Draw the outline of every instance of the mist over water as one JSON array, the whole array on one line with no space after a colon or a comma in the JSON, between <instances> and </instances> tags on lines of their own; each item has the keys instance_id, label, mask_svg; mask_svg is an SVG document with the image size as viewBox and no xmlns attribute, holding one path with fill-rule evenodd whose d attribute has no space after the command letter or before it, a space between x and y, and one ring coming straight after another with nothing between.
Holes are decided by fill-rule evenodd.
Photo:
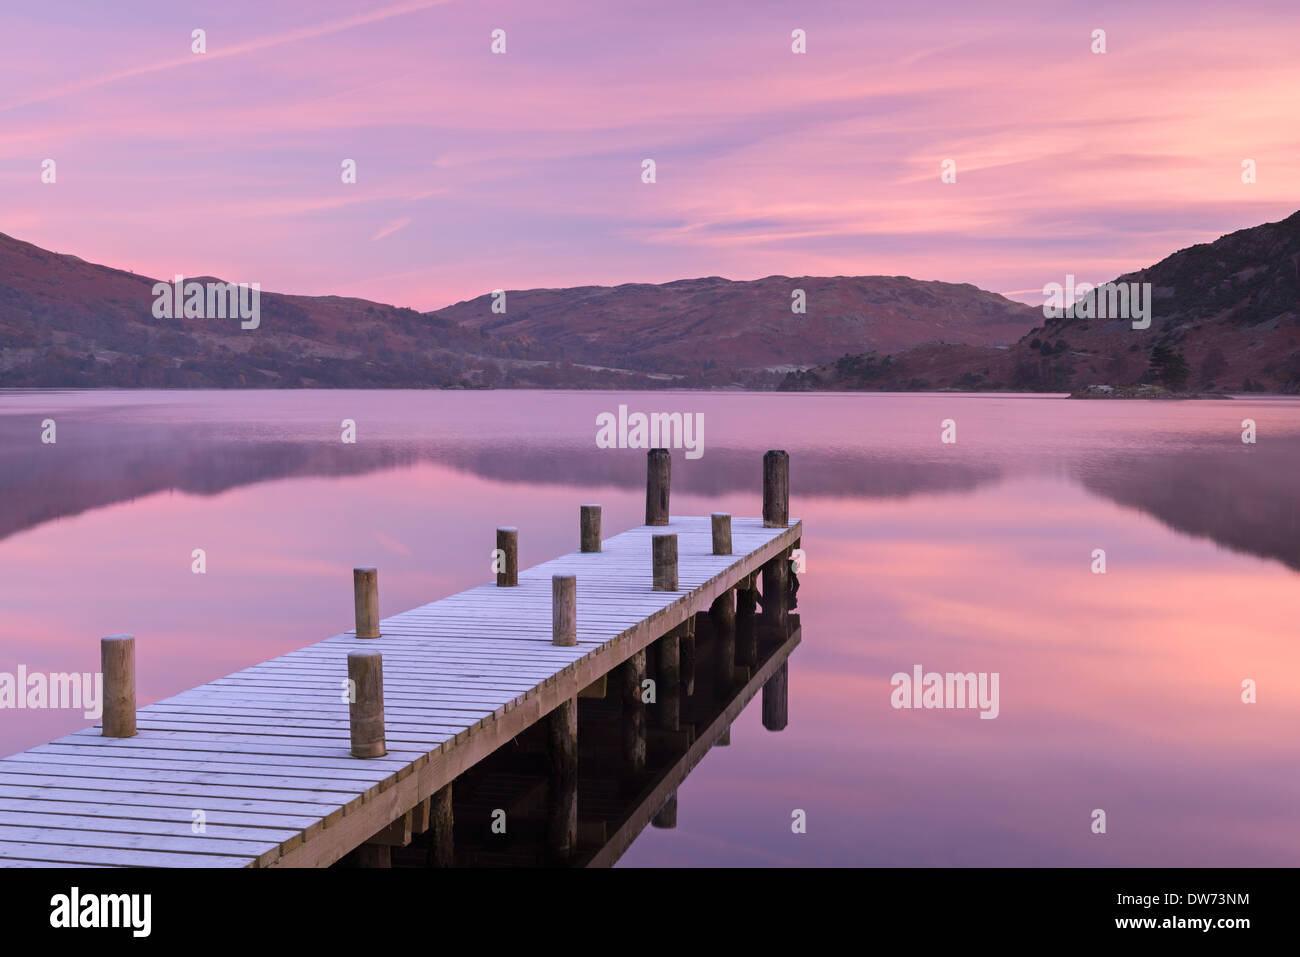
<instances>
[{"instance_id":1,"label":"mist over water","mask_svg":"<svg viewBox=\"0 0 1300 957\"><path fill-rule=\"evenodd\" d=\"M782 447L791 453L791 515L802 519L807 566L798 595L804 640L790 660L790 727L776 735L762 729L755 701L733 726L730 747L713 749L680 788L676 830L645 830L622 864L1291 865L1300 851L1300 645L1300 400L1252 397L1212 402L1079 401L1019 395L419 392L0 392L0 671L97 672L100 636L134 632L141 705L350 628L353 566L377 565L385 617L489 580L495 527L518 526L521 567L576 549L579 503L602 503L606 537L643 520L645 452L596 448L597 416L618 411L703 413L704 455L673 454L673 513L759 515L762 451ZM918 665L928 671L1000 674L1000 714L992 721L971 710L893 710L890 677ZM11 753L87 725L80 711L0 710L0 753ZM1258 682L1258 704L1241 703L1242 680ZM1106 809L1107 834L1090 833L1091 812ZM1258 443L1241 443L1242 419L1256 420ZM57 421L57 443L41 444L42 420ZM955 419L957 443L940 443L942 420ZM807 834L790 833L793 810L807 812ZM356 445L341 443L342 419L356 421ZM207 574L191 573L193 549L205 549ZM1106 574L1092 573L1094 549L1106 550Z\"/></svg>"}]
</instances>

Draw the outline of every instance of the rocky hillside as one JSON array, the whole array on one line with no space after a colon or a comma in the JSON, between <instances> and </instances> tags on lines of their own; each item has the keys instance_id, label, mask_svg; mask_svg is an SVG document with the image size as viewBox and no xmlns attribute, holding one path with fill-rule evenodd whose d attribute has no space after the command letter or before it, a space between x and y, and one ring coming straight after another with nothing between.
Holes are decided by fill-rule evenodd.
<instances>
[{"instance_id":1,"label":"rocky hillside","mask_svg":"<svg viewBox=\"0 0 1300 957\"><path fill-rule=\"evenodd\" d=\"M1245 391L1300 393L1300 215L1299 211L1284 220L1234 232L1215 241L1188 247L1150 267L1115 278L1116 283L1151 283L1153 302L1149 329L1134 329L1130 320L1065 317L1042 320L1008 350L942 349L922 348L897 352L888 357L873 353L847 355L834 362L787 376L782 389L1010 389L1072 391L1097 382L1123 387L1151 381L1177 390L1206 392Z\"/></svg>"},{"instance_id":2,"label":"rocky hillside","mask_svg":"<svg viewBox=\"0 0 1300 957\"><path fill-rule=\"evenodd\" d=\"M493 313L490 294L434 312L465 327L544 346L575 361L659 372L689 373L702 367L749 368L807 366L866 349L891 352L934 341L986 346L1012 343L1042 318L1034 309L972 286L885 276L819 278L774 276L743 283L714 277L665 283L506 291L505 314ZM791 310L794 290L803 290L807 311L800 315Z\"/></svg>"}]
</instances>

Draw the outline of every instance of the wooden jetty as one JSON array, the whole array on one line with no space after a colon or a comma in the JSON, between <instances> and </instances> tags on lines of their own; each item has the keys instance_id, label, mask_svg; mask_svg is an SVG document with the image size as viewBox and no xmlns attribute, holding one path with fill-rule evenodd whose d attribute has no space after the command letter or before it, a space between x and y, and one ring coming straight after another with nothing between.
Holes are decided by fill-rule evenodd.
<instances>
[{"instance_id":1,"label":"wooden jetty","mask_svg":"<svg viewBox=\"0 0 1300 957\"><path fill-rule=\"evenodd\" d=\"M0 760L0 866L321 867L339 863L385 867L418 837L434 867L455 864L455 780L522 736L545 734L544 837L549 863L612 863L653 814L667 813L668 795L761 686L765 727L785 727L787 657L798 641L797 617L789 615L792 550L800 545L801 522L788 516L788 455L777 450L764 455L762 518L669 516L669 452L648 452L646 524L602 540L598 505L580 508L579 550L522 571L517 567L517 529L498 529L493 558L497 581L379 620L376 569L354 571L356 629L136 709L132 636L103 638L104 708L102 724ZM617 761L631 789L632 810L601 831L596 851L579 829L578 699L618 703ZM684 721L698 678L722 704L702 728ZM486 829L510 833L510 809L493 807ZM697 661L696 616L709 628L708 657ZM666 739L677 749L656 773L653 756Z\"/></svg>"}]
</instances>

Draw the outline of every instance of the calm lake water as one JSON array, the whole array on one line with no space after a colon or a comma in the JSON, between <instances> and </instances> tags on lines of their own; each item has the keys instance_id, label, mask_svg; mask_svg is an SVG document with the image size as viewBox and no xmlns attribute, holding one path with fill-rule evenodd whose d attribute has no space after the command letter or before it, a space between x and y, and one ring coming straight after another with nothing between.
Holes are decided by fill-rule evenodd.
<instances>
[{"instance_id":1,"label":"calm lake water","mask_svg":"<svg viewBox=\"0 0 1300 957\"><path fill-rule=\"evenodd\" d=\"M1090 402L1007 395L345 392L0 392L0 671L97 671L100 635L135 633L141 704L351 628L351 568L368 563L381 567L381 614L389 615L487 581L495 527L518 525L522 567L574 549L579 503L602 502L606 536L643 521L645 452L595 448L596 414L615 410L703 412L704 456L673 455L673 513L759 515L762 452L773 447L791 452L791 514L803 519L807 564L798 597L804 640L790 661L789 728L777 734L762 729L757 699L733 726L730 747L712 750L680 789L677 829L645 831L622 860L623 865L1294 865L1300 845L1300 401L1267 397L1208 402ZM894 710L890 677L918 665L927 671L999 673L1000 715L983 721L975 710ZM0 754L24 749L89 724L78 712L0 710ZM342 419L356 420L357 444L340 442ZM207 574L191 574L193 549L206 549ZM942 419L956 421L956 444L940 443ZM1107 834L1091 833L1093 809L1107 811ZM42 420L56 420L57 443L41 444ZM807 812L807 834L791 833L792 810ZM1242 703L1243 680L1257 682L1257 704ZM1259 441L1242 443L1244 418L1255 420ZM1106 574L1094 574L1094 549L1105 549Z\"/></svg>"}]
</instances>

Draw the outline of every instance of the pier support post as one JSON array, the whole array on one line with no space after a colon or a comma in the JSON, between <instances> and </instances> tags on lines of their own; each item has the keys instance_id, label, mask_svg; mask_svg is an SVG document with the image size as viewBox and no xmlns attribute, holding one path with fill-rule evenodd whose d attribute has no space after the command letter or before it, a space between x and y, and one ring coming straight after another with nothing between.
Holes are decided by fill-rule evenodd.
<instances>
[{"instance_id":1,"label":"pier support post","mask_svg":"<svg viewBox=\"0 0 1300 957\"><path fill-rule=\"evenodd\" d=\"M518 585L518 532L516 527L499 527L496 531L496 548L500 555L501 566L497 573L497 586L502 587L513 587Z\"/></svg>"},{"instance_id":2,"label":"pier support post","mask_svg":"<svg viewBox=\"0 0 1300 957\"><path fill-rule=\"evenodd\" d=\"M656 707L657 723L660 728L671 731L678 731L680 727L680 632L675 629L665 634L656 642L658 684Z\"/></svg>"},{"instance_id":3,"label":"pier support post","mask_svg":"<svg viewBox=\"0 0 1300 957\"><path fill-rule=\"evenodd\" d=\"M788 548L762 567L762 604L763 622L767 627L775 630L780 638L784 638L788 629L788 596L790 567Z\"/></svg>"},{"instance_id":4,"label":"pier support post","mask_svg":"<svg viewBox=\"0 0 1300 957\"><path fill-rule=\"evenodd\" d=\"M576 697L564 701L551 712L548 718L548 732L551 770L548 809L548 844L552 853L562 859L573 853L577 843L578 817L577 785L578 781L578 753L577 748L578 702Z\"/></svg>"},{"instance_id":5,"label":"pier support post","mask_svg":"<svg viewBox=\"0 0 1300 957\"><path fill-rule=\"evenodd\" d=\"M762 723L765 729L776 732L786 729L788 721L788 660L773 674L764 685L762 691Z\"/></svg>"},{"instance_id":6,"label":"pier support post","mask_svg":"<svg viewBox=\"0 0 1300 957\"><path fill-rule=\"evenodd\" d=\"M751 672L757 668L758 651L756 619L757 603L756 576L750 575L738 584L737 591L735 624L736 630L736 657L738 665L749 668Z\"/></svg>"},{"instance_id":7,"label":"pier support post","mask_svg":"<svg viewBox=\"0 0 1300 957\"><path fill-rule=\"evenodd\" d=\"M662 448L648 450L645 524L649 526L661 526L669 524L670 467L671 460L669 450Z\"/></svg>"},{"instance_id":8,"label":"pier support post","mask_svg":"<svg viewBox=\"0 0 1300 957\"><path fill-rule=\"evenodd\" d=\"M652 536L652 590L665 591L678 591L678 543L676 534L657 534Z\"/></svg>"},{"instance_id":9,"label":"pier support post","mask_svg":"<svg viewBox=\"0 0 1300 957\"><path fill-rule=\"evenodd\" d=\"M553 645L570 646L577 644L576 633L576 576L570 575L566 576L554 575L552 592L553 604Z\"/></svg>"},{"instance_id":10,"label":"pier support post","mask_svg":"<svg viewBox=\"0 0 1300 957\"><path fill-rule=\"evenodd\" d=\"M635 780L643 776L646 769L646 718L642 687L646 674L647 655L644 649L633 655L620 666L620 671L623 706L623 745L625 769L630 777Z\"/></svg>"},{"instance_id":11,"label":"pier support post","mask_svg":"<svg viewBox=\"0 0 1300 957\"><path fill-rule=\"evenodd\" d=\"M101 670L103 679L102 735L108 737L130 737L136 735L136 695L134 635L120 634L101 638ZM25 694L26 689L19 689L18 694Z\"/></svg>"},{"instance_id":12,"label":"pier support post","mask_svg":"<svg viewBox=\"0 0 1300 957\"><path fill-rule=\"evenodd\" d=\"M710 609L710 617L714 635L714 693L720 700L732 689L735 665L736 627L734 598L731 590L727 590L714 601Z\"/></svg>"},{"instance_id":13,"label":"pier support post","mask_svg":"<svg viewBox=\"0 0 1300 957\"><path fill-rule=\"evenodd\" d=\"M377 584L377 569L373 567L354 567L354 599L356 634L357 638L371 639L380 637L379 624Z\"/></svg>"},{"instance_id":14,"label":"pier support post","mask_svg":"<svg viewBox=\"0 0 1300 957\"><path fill-rule=\"evenodd\" d=\"M427 866L437 868L448 868L454 866L453 815L453 783L449 782L430 797Z\"/></svg>"},{"instance_id":15,"label":"pier support post","mask_svg":"<svg viewBox=\"0 0 1300 957\"><path fill-rule=\"evenodd\" d=\"M693 616L680 626L680 675L685 694L689 696L694 694L696 665L695 616Z\"/></svg>"},{"instance_id":16,"label":"pier support post","mask_svg":"<svg viewBox=\"0 0 1300 957\"><path fill-rule=\"evenodd\" d=\"M601 534L602 514L601 505L588 504L580 506L580 551L585 553L600 552L602 543Z\"/></svg>"},{"instance_id":17,"label":"pier support post","mask_svg":"<svg viewBox=\"0 0 1300 957\"><path fill-rule=\"evenodd\" d=\"M732 555L731 515L724 513L713 513L711 517L712 525L712 554L717 555Z\"/></svg>"},{"instance_id":18,"label":"pier support post","mask_svg":"<svg viewBox=\"0 0 1300 957\"><path fill-rule=\"evenodd\" d=\"M676 827L677 819L677 792L673 792L667 799L663 806L652 820L652 826L661 829L672 829Z\"/></svg>"},{"instance_id":19,"label":"pier support post","mask_svg":"<svg viewBox=\"0 0 1300 957\"><path fill-rule=\"evenodd\" d=\"M765 453L763 461L763 517L764 527L788 527L789 467L789 456L785 450L770 450Z\"/></svg>"},{"instance_id":20,"label":"pier support post","mask_svg":"<svg viewBox=\"0 0 1300 957\"><path fill-rule=\"evenodd\" d=\"M350 651L347 656L348 672L351 690L349 710L350 718L351 753L356 758L380 757L386 755L382 665L382 654L377 651Z\"/></svg>"},{"instance_id":21,"label":"pier support post","mask_svg":"<svg viewBox=\"0 0 1300 957\"><path fill-rule=\"evenodd\" d=\"M716 742L716 746L721 747L730 746L731 743L730 730L729 726L721 735Z\"/></svg>"}]
</instances>

